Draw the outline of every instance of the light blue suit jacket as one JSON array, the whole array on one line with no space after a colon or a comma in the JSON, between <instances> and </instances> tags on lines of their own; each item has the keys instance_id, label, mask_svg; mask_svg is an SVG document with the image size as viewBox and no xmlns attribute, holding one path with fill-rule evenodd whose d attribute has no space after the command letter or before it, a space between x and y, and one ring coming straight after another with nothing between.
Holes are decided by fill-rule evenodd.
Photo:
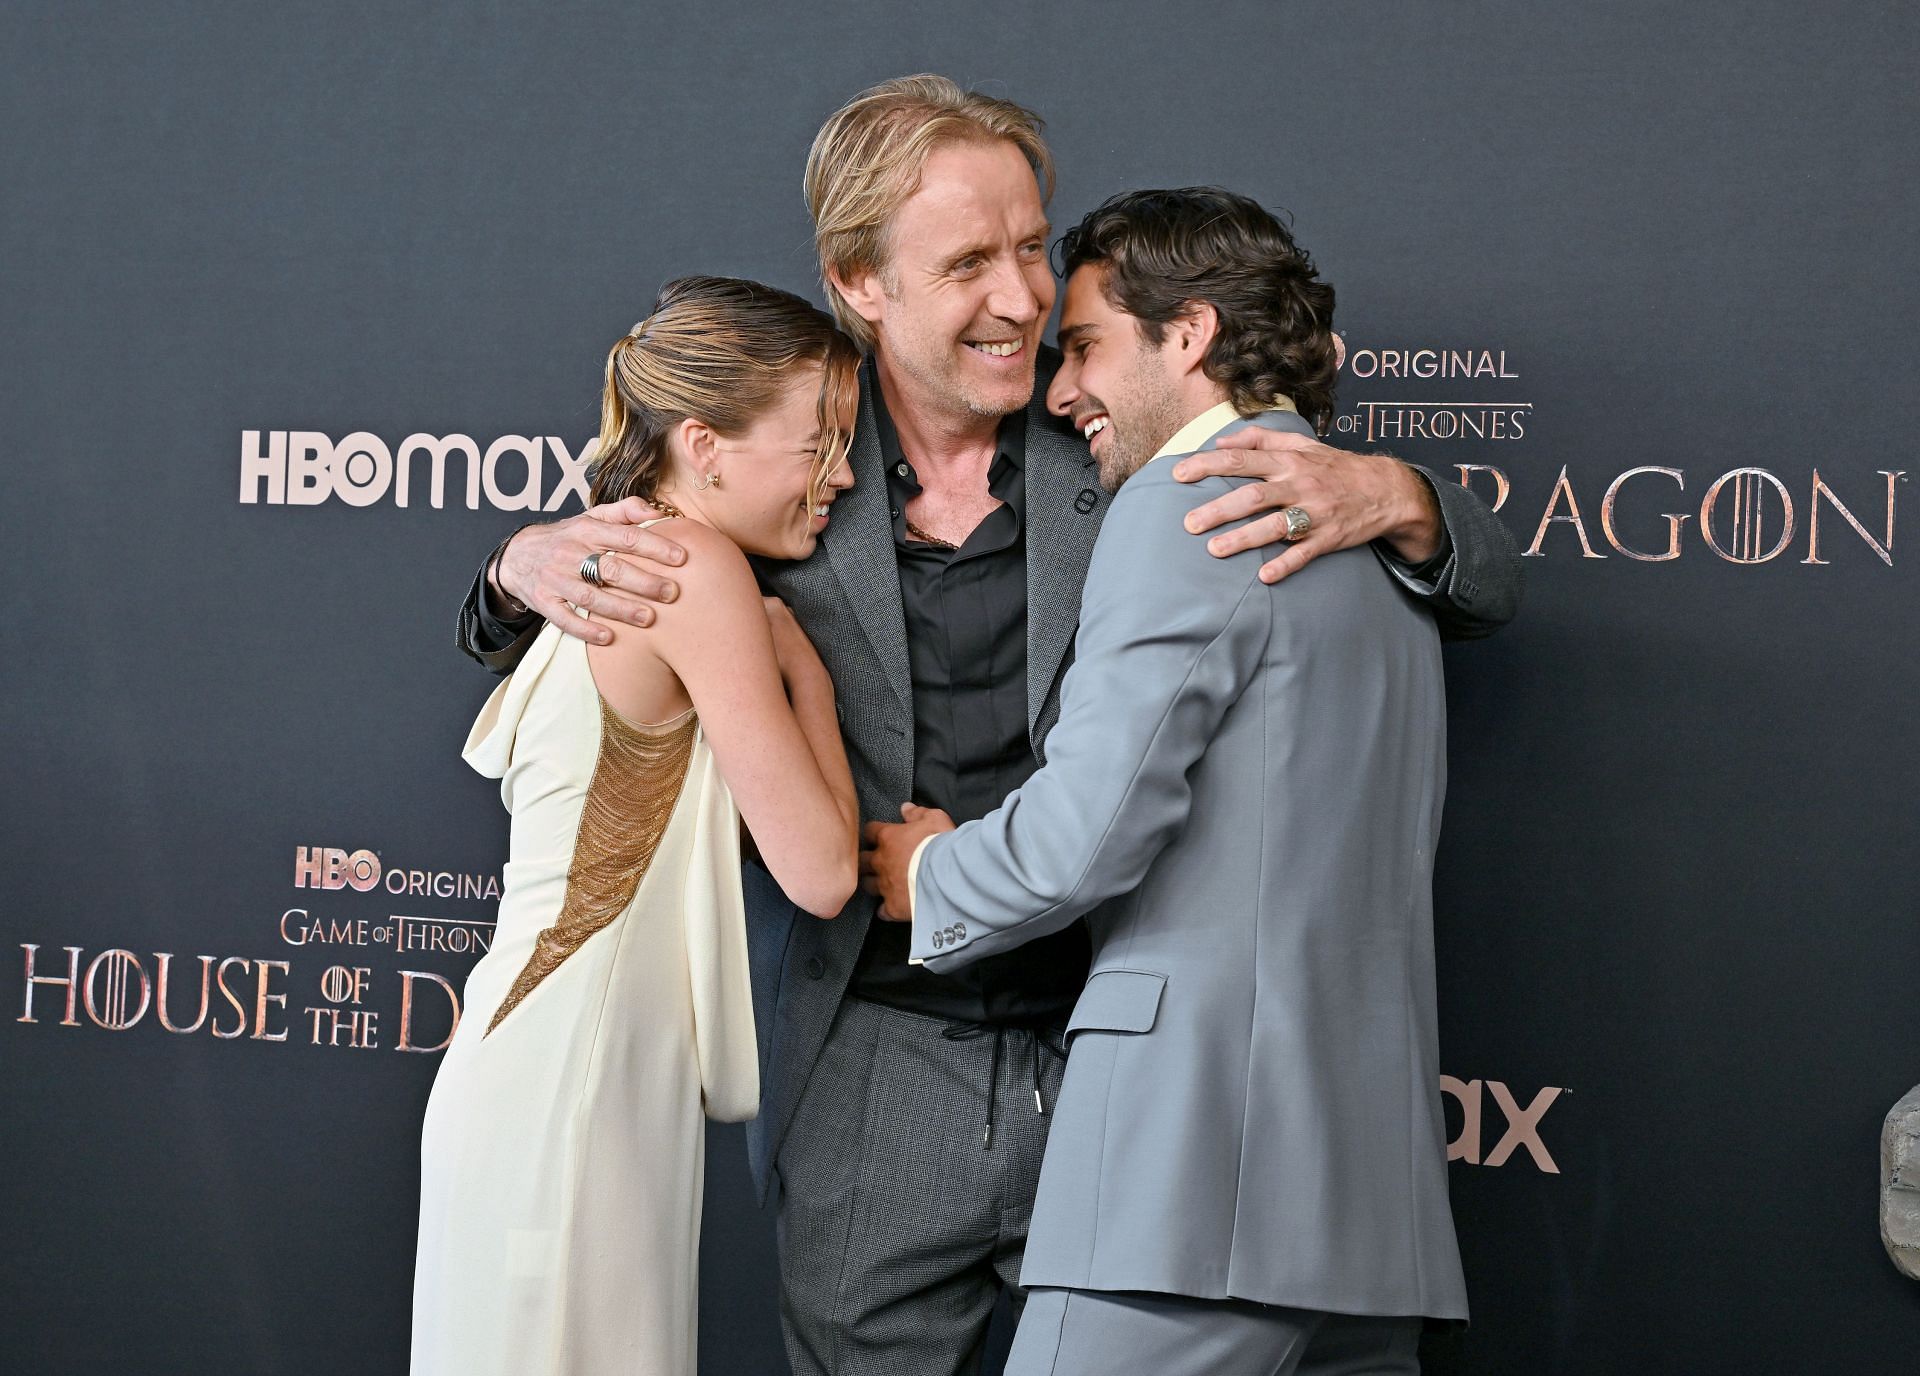
<instances>
[{"instance_id":1,"label":"light blue suit jacket","mask_svg":"<svg viewBox=\"0 0 1920 1376\"><path fill-rule=\"evenodd\" d=\"M1344 1313L1465 1318L1467 1304L1448 1200L1436 1030L1431 875L1445 785L1445 700L1435 622L1367 549L1328 555L1276 586L1255 577L1271 549L1218 560L1181 527L1184 513L1228 489L1234 479L1180 485L1163 457L1133 476L1113 499L1092 553L1075 650L1043 768L994 813L927 844L918 864L913 956L941 971L1089 919L1094 970L1070 1022L1071 1054L1050 1137L1022 1275L1023 1284L1235 1298ZM1245 423L1306 430L1291 412L1267 412Z\"/></svg>"}]
</instances>

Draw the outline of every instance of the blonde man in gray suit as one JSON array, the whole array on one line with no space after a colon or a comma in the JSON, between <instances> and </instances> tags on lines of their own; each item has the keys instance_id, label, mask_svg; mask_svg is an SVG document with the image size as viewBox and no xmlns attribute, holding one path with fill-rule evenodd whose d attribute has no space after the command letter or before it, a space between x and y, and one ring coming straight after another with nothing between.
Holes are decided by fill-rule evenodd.
<instances>
[{"instance_id":1,"label":"blonde man in gray suit","mask_svg":"<svg viewBox=\"0 0 1920 1376\"><path fill-rule=\"evenodd\" d=\"M1251 200L1210 189L1132 193L1109 201L1063 239L1067 292L1049 407L1088 435L1111 505L1091 557L1075 651L1044 766L992 813L955 830L945 814L909 806L905 824L869 827L871 881L888 916L911 917L911 959L943 973L1024 945L1087 917L1093 969L1067 1025L1072 1050L1046 1151L1021 1278L1029 1293L1008 1376L1272 1376L1415 1372L1421 1318L1465 1319L1467 1302L1448 1202L1436 1027L1430 878L1444 792L1445 703L1436 625L1368 549L1329 553L1279 585L1260 580L1260 550L1217 559L1182 530L1187 512L1242 480L1177 481L1175 461L1250 426L1310 433L1328 422L1341 347L1331 331L1333 294L1281 224Z\"/></svg>"}]
</instances>

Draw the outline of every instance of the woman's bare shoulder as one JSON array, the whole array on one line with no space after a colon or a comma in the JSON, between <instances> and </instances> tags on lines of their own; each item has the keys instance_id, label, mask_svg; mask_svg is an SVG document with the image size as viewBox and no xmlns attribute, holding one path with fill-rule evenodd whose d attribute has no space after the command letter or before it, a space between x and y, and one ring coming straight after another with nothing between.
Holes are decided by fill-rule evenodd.
<instances>
[{"instance_id":1,"label":"woman's bare shoulder","mask_svg":"<svg viewBox=\"0 0 1920 1376\"><path fill-rule=\"evenodd\" d=\"M692 636L701 636L733 621L757 622L764 614L758 584L748 558L730 538L711 527L689 518L677 517L661 521L652 528L687 552L685 564L665 571L678 588L672 602L651 604L656 617L652 625L642 630L608 621L618 647L623 641L637 650L641 644L661 651Z\"/></svg>"},{"instance_id":2,"label":"woman's bare shoulder","mask_svg":"<svg viewBox=\"0 0 1920 1376\"><path fill-rule=\"evenodd\" d=\"M690 659L736 654L745 637L764 633L765 613L751 565L739 547L724 534L689 518L670 518L652 527L686 551L686 563L667 571L678 588L672 602L650 604L655 615L651 625L639 627L609 619L602 622L614 635L610 644L588 648L600 692L623 714L640 721L658 720L683 706L688 698L679 678L681 669L691 667Z\"/></svg>"},{"instance_id":3,"label":"woman's bare shoulder","mask_svg":"<svg viewBox=\"0 0 1920 1376\"><path fill-rule=\"evenodd\" d=\"M679 591L673 602L661 607L664 616L691 611L706 613L722 609L727 605L742 604L757 608L759 604L758 583L746 555L732 539L711 527L687 518L670 518L653 528L686 550L687 562L669 572Z\"/></svg>"}]
</instances>

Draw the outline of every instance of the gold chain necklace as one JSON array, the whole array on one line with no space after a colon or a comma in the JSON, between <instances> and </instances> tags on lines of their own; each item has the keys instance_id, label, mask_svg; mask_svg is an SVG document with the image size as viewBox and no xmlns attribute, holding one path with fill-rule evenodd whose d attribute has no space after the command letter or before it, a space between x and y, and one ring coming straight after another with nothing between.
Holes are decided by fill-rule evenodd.
<instances>
[{"instance_id":1,"label":"gold chain necklace","mask_svg":"<svg viewBox=\"0 0 1920 1376\"><path fill-rule=\"evenodd\" d=\"M947 550L957 550L960 546L925 531L909 518L906 521L906 528L910 537L923 543Z\"/></svg>"}]
</instances>

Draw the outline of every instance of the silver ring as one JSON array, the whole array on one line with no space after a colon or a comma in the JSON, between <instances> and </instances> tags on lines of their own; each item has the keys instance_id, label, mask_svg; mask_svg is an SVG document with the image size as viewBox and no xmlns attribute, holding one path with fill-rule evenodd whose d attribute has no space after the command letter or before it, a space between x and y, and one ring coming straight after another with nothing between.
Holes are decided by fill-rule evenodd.
<instances>
[{"instance_id":1,"label":"silver ring","mask_svg":"<svg viewBox=\"0 0 1920 1376\"><path fill-rule=\"evenodd\" d=\"M1296 541L1308 533L1312 526L1312 517L1304 508L1297 506L1288 506L1282 513L1286 523L1286 530L1283 538L1289 542Z\"/></svg>"},{"instance_id":2,"label":"silver ring","mask_svg":"<svg viewBox=\"0 0 1920 1376\"><path fill-rule=\"evenodd\" d=\"M596 587L601 586L599 563L603 555L612 551L600 551L585 556L579 568L579 575L582 580Z\"/></svg>"}]
</instances>

